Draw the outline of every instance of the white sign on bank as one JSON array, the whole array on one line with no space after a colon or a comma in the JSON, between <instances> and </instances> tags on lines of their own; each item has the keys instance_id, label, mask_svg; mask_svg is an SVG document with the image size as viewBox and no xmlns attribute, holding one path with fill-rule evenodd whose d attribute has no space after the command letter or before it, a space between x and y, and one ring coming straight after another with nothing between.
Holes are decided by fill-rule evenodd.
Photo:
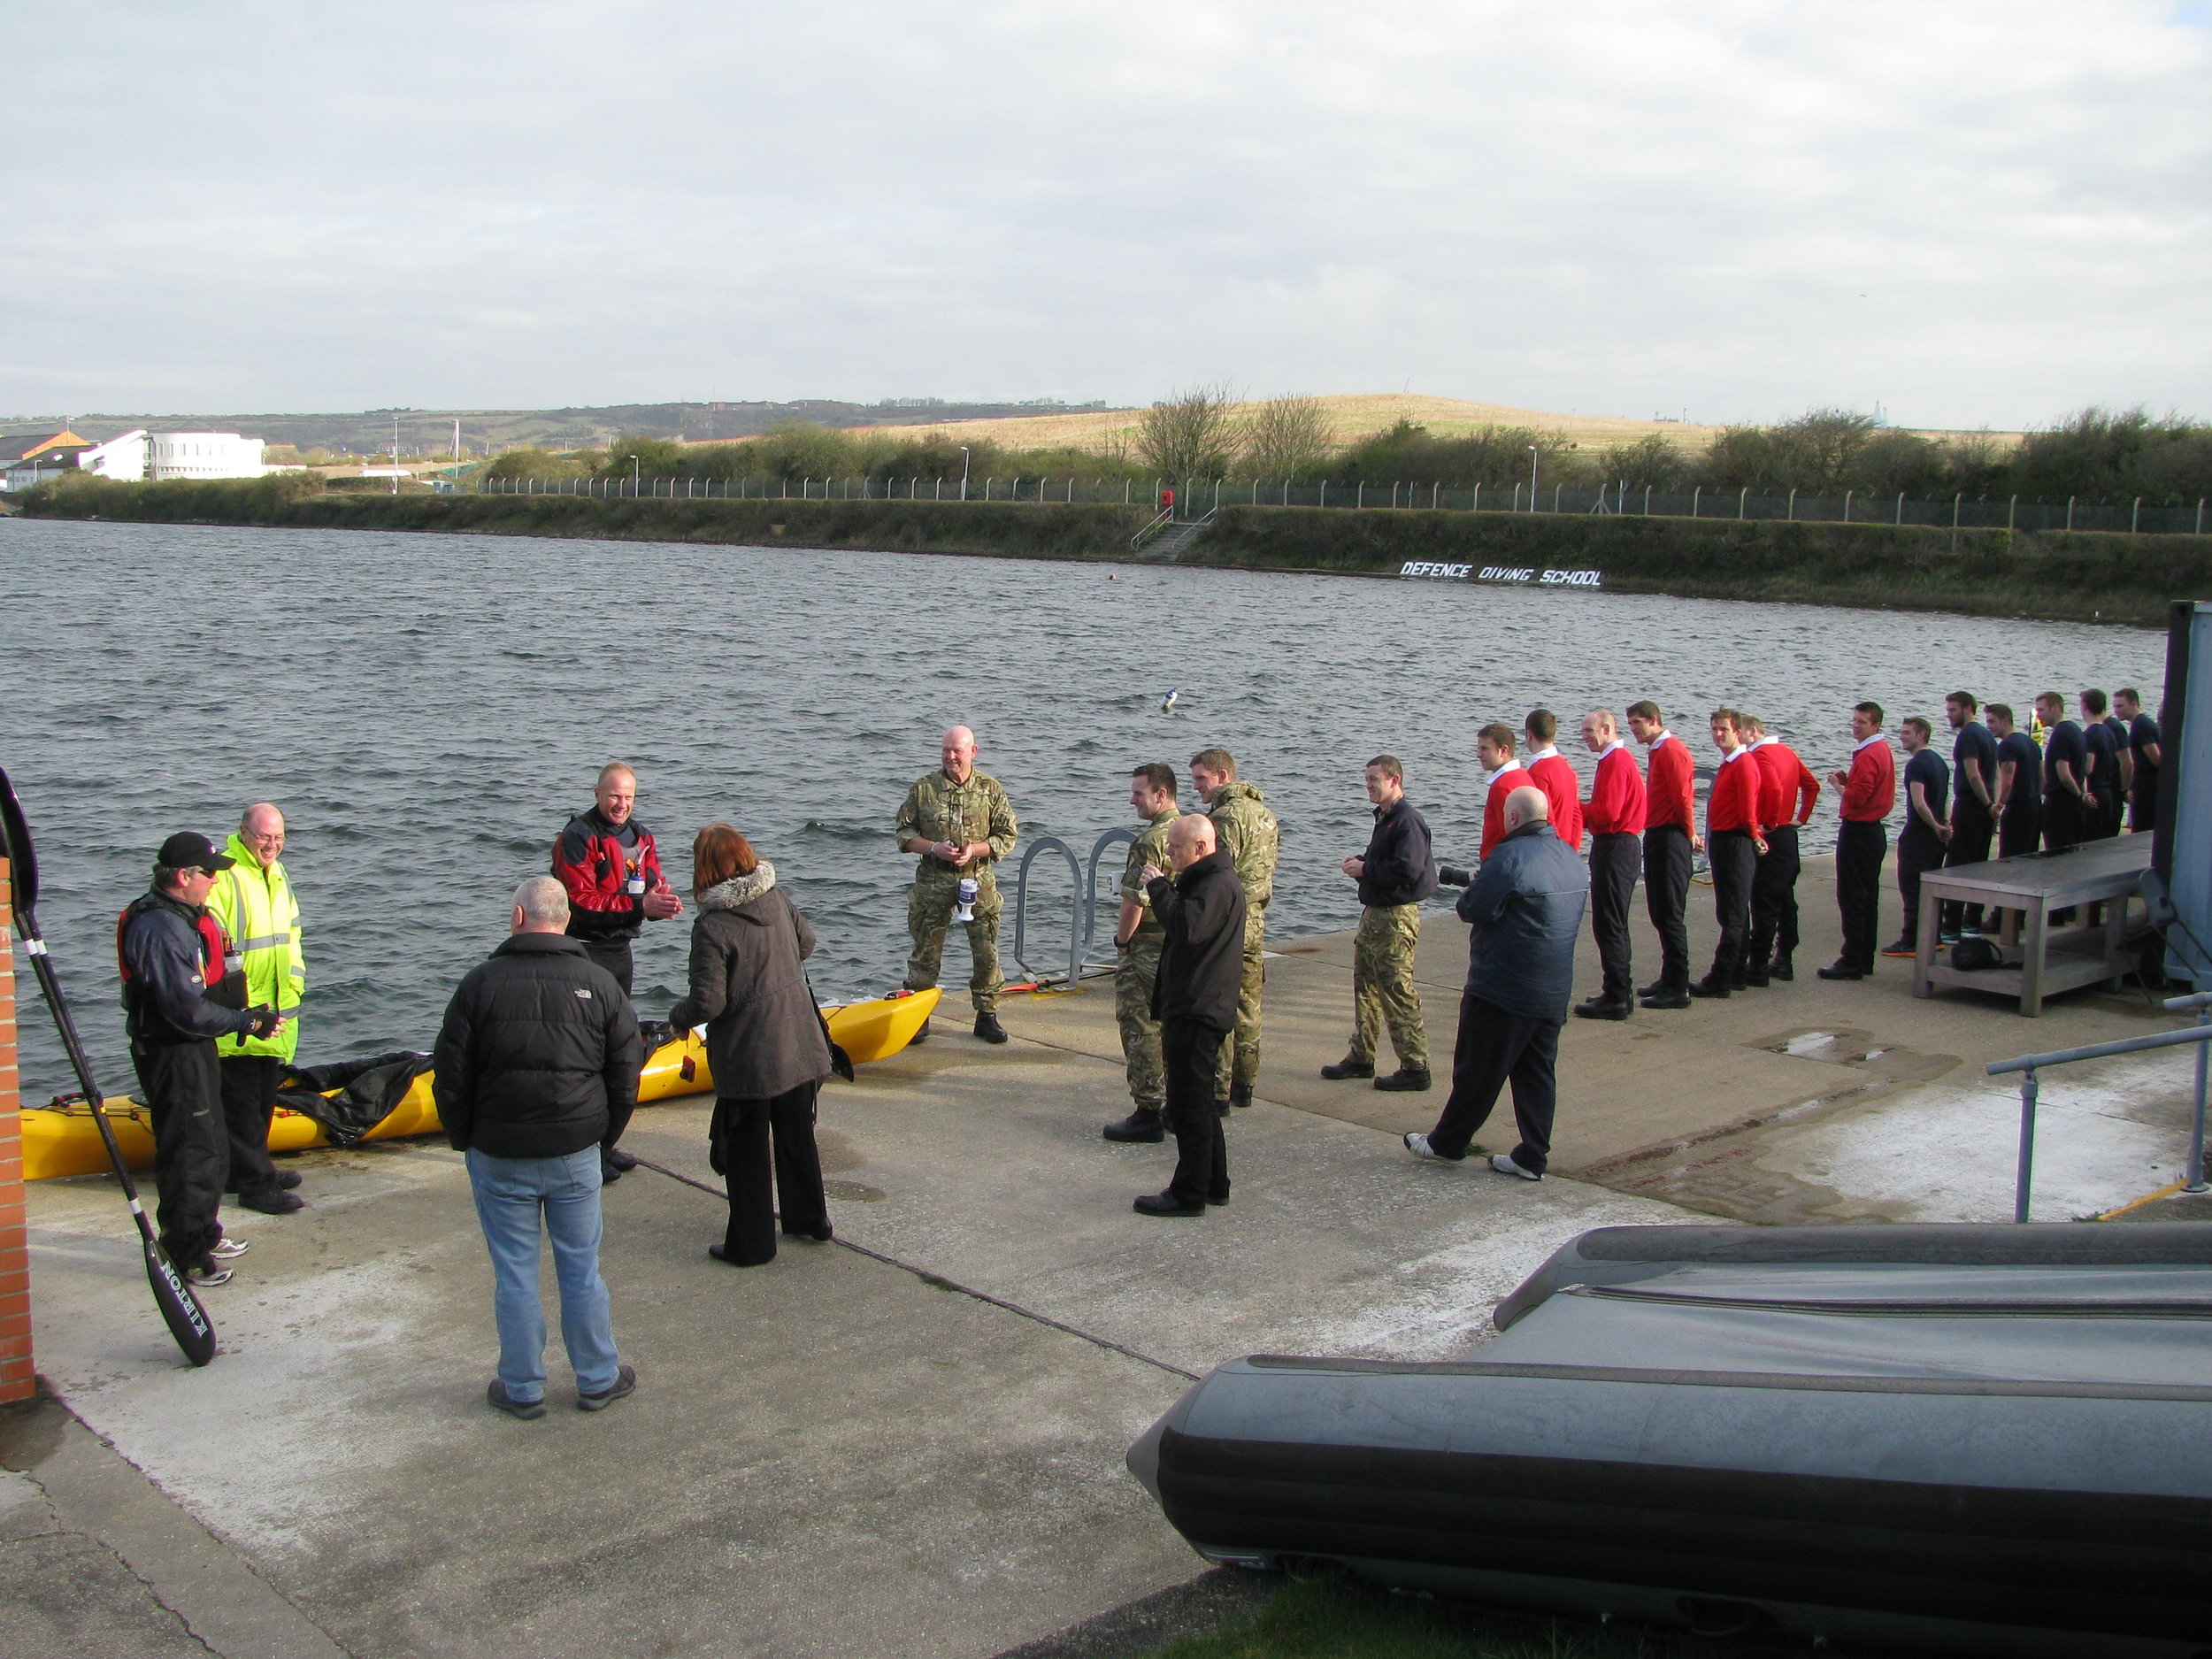
<instances>
[{"instance_id":1,"label":"white sign on bank","mask_svg":"<svg viewBox=\"0 0 2212 1659\"><path fill-rule=\"evenodd\" d=\"M1601 574L1599 570L1567 570L1497 566L1477 567L1470 564L1407 560L1401 568L1401 577L1456 580L1473 580L1595 588L1601 587Z\"/></svg>"}]
</instances>

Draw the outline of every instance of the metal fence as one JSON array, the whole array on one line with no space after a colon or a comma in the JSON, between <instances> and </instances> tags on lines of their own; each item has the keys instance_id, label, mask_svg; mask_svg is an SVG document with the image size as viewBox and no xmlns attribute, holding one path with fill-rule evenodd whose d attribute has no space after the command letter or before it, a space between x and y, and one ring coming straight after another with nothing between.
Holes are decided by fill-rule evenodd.
<instances>
[{"instance_id":1,"label":"metal fence","mask_svg":"<svg viewBox=\"0 0 2212 1659\"><path fill-rule=\"evenodd\" d=\"M1596 488L1498 486L1449 488L1435 484L1314 483L1254 480L1194 482L1176 487L1178 512L1188 516L1236 505L1391 511L1532 512L1588 517L1616 515L1752 521L1791 521L2040 531L2073 530L2154 534L2204 534L2208 522L2205 500L2190 506L2030 502L2015 497L1926 500L1847 491L1843 496L1760 495L1744 490L1671 492L1613 484ZM479 480L477 493L504 495L574 495L602 498L883 500L1156 505L1167 484L1065 477L737 479L712 477Z\"/></svg>"}]
</instances>

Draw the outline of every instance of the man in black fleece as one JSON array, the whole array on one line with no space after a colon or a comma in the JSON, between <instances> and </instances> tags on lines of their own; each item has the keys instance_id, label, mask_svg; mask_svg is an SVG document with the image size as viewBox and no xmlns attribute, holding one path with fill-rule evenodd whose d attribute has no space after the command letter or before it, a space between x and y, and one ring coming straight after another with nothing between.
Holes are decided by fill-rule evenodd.
<instances>
[{"instance_id":1,"label":"man in black fleece","mask_svg":"<svg viewBox=\"0 0 2212 1659\"><path fill-rule=\"evenodd\" d=\"M1166 1217L1202 1216L1209 1203L1226 1203L1230 1191L1220 1112L1214 1103L1214 1081L1223 1041L1234 1028L1242 974L1247 898L1232 857L1219 850L1211 818L1195 814L1179 818L1169 831L1168 856L1174 877L1148 864L1142 872L1152 910L1165 933L1150 1010L1161 1026L1167 1117L1178 1145L1179 1163L1166 1191L1138 1197L1133 1207L1141 1214Z\"/></svg>"},{"instance_id":2,"label":"man in black fleece","mask_svg":"<svg viewBox=\"0 0 2212 1659\"><path fill-rule=\"evenodd\" d=\"M560 1288L564 1341L577 1379L579 1409L595 1411L634 1391L635 1373L615 1352L606 1288L600 1274L602 1150L619 1137L634 1109L642 1048L634 1012L614 976L588 958L584 943L564 936L571 914L562 882L549 876L527 879L514 893L509 940L465 978L450 1003L434 1050L434 1097L451 1145L464 1152L495 1273L495 1310L501 1344L498 1374L487 1393L492 1406L522 1418L543 1417L545 1329L537 1284L541 1229L550 1239Z\"/></svg>"},{"instance_id":3,"label":"man in black fleece","mask_svg":"<svg viewBox=\"0 0 2212 1659\"><path fill-rule=\"evenodd\" d=\"M1386 1091L1425 1091L1431 1085L1421 1001L1414 979L1415 956L1420 933L1420 903L1437 891L1440 876L1425 821L1405 797L1402 764L1386 753L1371 759L1365 767L1366 793L1373 807L1374 826L1365 854L1341 860L1342 873L1356 881L1363 910L1354 949L1355 1032L1345 1060L1320 1070L1327 1079L1372 1078L1379 1041L1386 1025L1399 1062L1396 1072L1374 1079L1375 1088Z\"/></svg>"}]
</instances>

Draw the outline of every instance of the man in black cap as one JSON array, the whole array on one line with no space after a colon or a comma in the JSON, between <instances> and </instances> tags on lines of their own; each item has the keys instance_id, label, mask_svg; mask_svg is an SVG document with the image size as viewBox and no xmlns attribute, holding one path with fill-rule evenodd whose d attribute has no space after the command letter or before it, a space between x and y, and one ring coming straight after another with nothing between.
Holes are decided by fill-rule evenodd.
<instances>
[{"instance_id":1,"label":"man in black cap","mask_svg":"<svg viewBox=\"0 0 2212 1659\"><path fill-rule=\"evenodd\" d=\"M162 1245L191 1284L218 1286L231 1277L223 1262L244 1252L244 1241L226 1240L217 1214L227 1179L229 1158L216 1039L228 1034L273 1037L284 1023L273 1008L228 1008L208 994L226 979L227 941L204 906L218 875L235 862L199 833L170 835L159 850L150 888L124 910L119 925L118 948L131 1055L152 1118L156 1145L157 1219Z\"/></svg>"}]
</instances>

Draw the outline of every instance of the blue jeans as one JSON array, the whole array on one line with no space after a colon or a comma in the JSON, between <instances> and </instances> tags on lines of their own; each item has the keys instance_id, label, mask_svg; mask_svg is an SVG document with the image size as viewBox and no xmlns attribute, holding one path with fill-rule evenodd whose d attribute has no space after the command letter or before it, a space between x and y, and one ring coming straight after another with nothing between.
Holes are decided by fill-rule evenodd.
<instances>
[{"instance_id":1,"label":"blue jeans","mask_svg":"<svg viewBox=\"0 0 2212 1659\"><path fill-rule=\"evenodd\" d=\"M541 1216L553 1251L561 1298L563 1338L580 1392L601 1393L618 1382L618 1363L611 1329L609 1295L597 1267L602 1234L600 1148L595 1145L563 1158L501 1159L471 1149L465 1155L474 1197L495 1272L495 1313L501 1343L497 1377L511 1399L528 1402L543 1397L545 1380L543 1353L547 1332L539 1291Z\"/></svg>"}]
</instances>

